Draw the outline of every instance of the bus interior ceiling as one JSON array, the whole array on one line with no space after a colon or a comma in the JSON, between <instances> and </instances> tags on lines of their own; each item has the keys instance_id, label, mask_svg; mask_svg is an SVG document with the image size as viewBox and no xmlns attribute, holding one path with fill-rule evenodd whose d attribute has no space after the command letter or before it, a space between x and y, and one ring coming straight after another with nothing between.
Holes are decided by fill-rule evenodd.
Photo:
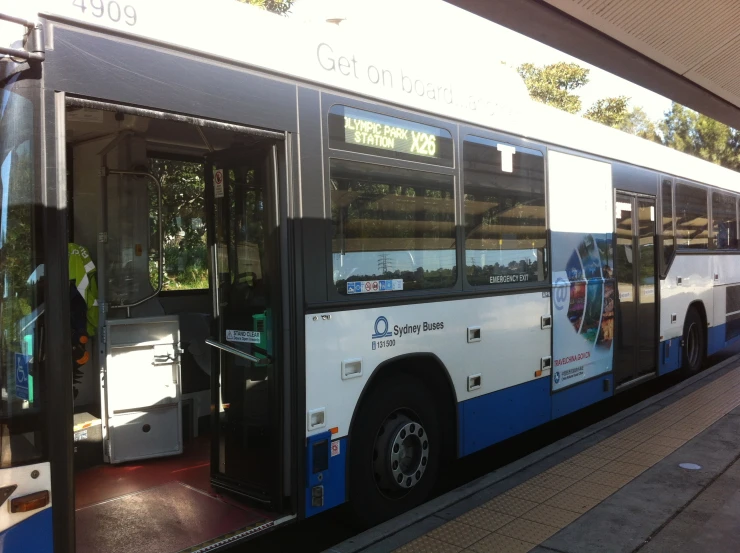
<instances>
[{"instance_id":1,"label":"bus interior ceiling","mask_svg":"<svg viewBox=\"0 0 740 553\"><path fill-rule=\"evenodd\" d=\"M137 551L172 553L275 518L270 514L214 491L210 478L210 397L211 348L204 343L212 328L212 302L208 289L209 268L206 239L205 156L241 144L247 146L259 139L231 131L195 126L182 122L100 110L68 106L66 118L69 206L68 242L86 248L100 277L100 262L106 263L103 273L106 300L111 306L131 304L149 296L154 297L134 307L107 309L107 342L115 342L116 331L120 336L116 351L102 345L96 331L85 345L90 360L77 368L75 379L75 493L78 553ZM109 174L104 185L107 193L107 237L104 260L100 260L98 239L104 224L101 200L101 153L118 139L105 157L110 170L150 172L162 183L162 209L157 214L157 191L150 178ZM150 358L170 347L176 362L160 372ZM159 247L164 249L163 293L157 295ZM100 384L101 355L107 366L107 382ZM168 369L180 371L178 377L158 382ZM116 440L113 452L104 448L105 434ZM162 243L158 245L157 216L163 219ZM169 388L176 379L176 393Z\"/></svg>"}]
</instances>

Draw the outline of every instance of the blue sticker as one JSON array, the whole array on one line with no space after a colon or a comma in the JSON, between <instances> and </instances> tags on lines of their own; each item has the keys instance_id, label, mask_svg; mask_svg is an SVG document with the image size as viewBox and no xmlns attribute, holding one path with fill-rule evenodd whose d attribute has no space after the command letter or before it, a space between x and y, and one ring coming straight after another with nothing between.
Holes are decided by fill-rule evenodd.
<instances>
[{"instance_id":1,"label":"blue sticker","mask_svg":"<svg viewBox=\"0 0 740 553\"><path fill-rule=\"evenodd\" d=\"M29 400L29 367L28 356L16 352L15 357L15 395L20 399Z\"/></svg>"}]
</instances>

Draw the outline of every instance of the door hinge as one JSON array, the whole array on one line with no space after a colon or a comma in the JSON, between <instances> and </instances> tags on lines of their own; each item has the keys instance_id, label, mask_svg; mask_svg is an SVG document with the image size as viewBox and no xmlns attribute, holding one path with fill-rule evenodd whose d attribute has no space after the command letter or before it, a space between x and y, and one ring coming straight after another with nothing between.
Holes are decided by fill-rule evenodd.
<instances>
[{"instance_id":1,"label":"door hinge","mask_svg":"<svg viewBox=\"0 0 740 553\"><path fill-rule=\"evenodd\" d=\"M0 14L0 21L5 21L18 24L24 26L27 30L22 40L24 48L14 48L4 47L0 48L0 57L4 56L8 56L30 61L44 61L45 57L45 41L43 29L41 24L6 14Z\"/></svg>"}]
</instances>

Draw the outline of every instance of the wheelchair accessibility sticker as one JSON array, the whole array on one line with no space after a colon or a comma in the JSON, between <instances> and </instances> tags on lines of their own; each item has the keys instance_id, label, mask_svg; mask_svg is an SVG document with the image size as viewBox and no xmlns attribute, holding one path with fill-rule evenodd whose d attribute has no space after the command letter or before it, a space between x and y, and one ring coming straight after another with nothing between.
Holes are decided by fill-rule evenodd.
<instances>
[{"instance_id":1,"label":"wheelchair accessibility sticker","mask_svg":"<svg viewBox=\"0 0 740 553\"><path fill-rule=\"evenodd\" d=\"M15 394L18 399L29 400L29 367L28 356L16 352L15 357Z\"/></svg>"}]
</instances>

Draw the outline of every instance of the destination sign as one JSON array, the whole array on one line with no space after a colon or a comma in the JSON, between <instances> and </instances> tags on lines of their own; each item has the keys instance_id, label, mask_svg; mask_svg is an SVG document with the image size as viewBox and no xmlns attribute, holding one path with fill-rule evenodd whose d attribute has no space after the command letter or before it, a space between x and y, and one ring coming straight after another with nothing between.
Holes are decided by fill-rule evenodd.
<instances>
[{"instance_id":1,"label":"destination sign","mask_svg":"<svg viewBox=\"0 0 740 553\"><path fill-rule=\"evenodd\" d=\"M345 115L344 120L345 138L346 142L404 153L435 158L439 156L437 142L437 136L433 134L369 120Z\"/></svg>"},{"instance_id":2,"label":"destination sign","mask_svg":"<svg viewBox=\"0 0 740 553\"><path fill-rule=\"evenodd\" d=\"M451 134L445 129L414 121L340 105L333 105L329 113L329 131L330 147L408 160L427 160L424 162L453 167L453 147Z\"/></svg>"}]
</instances>

